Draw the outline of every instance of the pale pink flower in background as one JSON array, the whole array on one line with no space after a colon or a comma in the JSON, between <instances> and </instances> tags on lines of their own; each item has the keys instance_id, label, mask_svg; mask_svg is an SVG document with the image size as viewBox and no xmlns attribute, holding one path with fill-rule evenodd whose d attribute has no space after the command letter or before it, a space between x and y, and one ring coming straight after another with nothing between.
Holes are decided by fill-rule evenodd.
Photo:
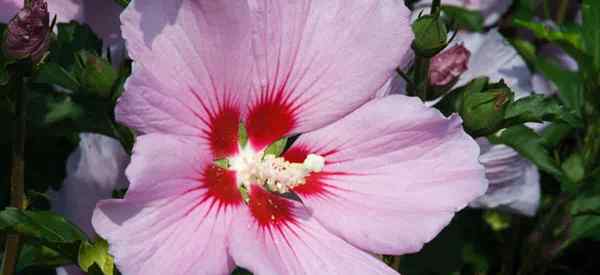
<instances>
[{"instance_id":1,"label":"pale pink flower in background","mask_svg":"<svg viewBox=\"0 0 600 275\"><path fill-rule=\"evenodd\" d=\"M127 172L130 186L125 198L101 201L94 212L93 223L95 230L110 243L110 251L123 274L229 274L237 264L257 274L396 274L370 253L399 254L417 251L450 221L454 213L485 192L486 186L483 169L477 161L479 147L463 130L458 116L446 118L417 99L398 95L370 101L393 74L396 67L405 59L412 40L408 11L402 1L349 0L255 1L133 1L121 16L123 32L135 67L116 109L117 119L139 132ZM303 133L283 156L263 155L266 146L282 137ZM239 143L240 121L244 123L248 138L247 146ZM293 191L303 202L285 198L288 190ZM228 160L229 164L216 164L215 160Z\"/></svg>"},{"instance_id":2,"label":"pale pink flower in background","mask_svg":"<svg viewBox=\"0 0 600 275\"><path fill-rule=\"evenodd\" d=\"M485 20L485 25L489 26L495 24L510 7L512 4L512 0L441 0L441 4L444 5L456 6L475 11L479 11ZM431 6L433 0L423 0L414 4L415 14L417 14L424 9Z\"/></svg>"},{"instance_id":3,"label":"pale pink flower in background","mask_svg":"<svg viewBox=\"0 0 600 275\"><path fill-rule=\"evenodd\" d=\"M90 25L91 29L102 39L105 48L109 48L115 65L120 64L125 57L126 54L123 40L120 33L119 13L124 9L111 0L47 0L51 20L55 15L58 22L68 22L73 20ZM23 5L23 0L0 0L0 22L8 22Z\"/></svg>"},{"instance_id":4,"label":"pale pink flower in background","mask_svg":"<svg viewBox=\"0 0 600 275\"><path fill-rule=\"evenodd\" d=\"M97 237L91 223L92 216L96 203L101 200L112 198L113 190L127 188L128 182L124 174L125 168L129 162L129 156L118 141L109 137L97 134L83 133L80 137L79 147L68 157L66 168L67 175L59 191L50 191L53 210L63 215L72 222L77 225L92 239ZM77 266L68 266L56 269L58 274L84 274Z\"/></svg>"}]
</instances>

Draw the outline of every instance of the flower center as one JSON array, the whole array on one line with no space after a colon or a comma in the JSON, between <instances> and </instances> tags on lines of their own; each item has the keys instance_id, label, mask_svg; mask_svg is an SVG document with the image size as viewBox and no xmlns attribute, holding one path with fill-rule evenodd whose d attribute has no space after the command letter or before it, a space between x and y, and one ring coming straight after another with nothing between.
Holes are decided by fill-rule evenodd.
<instances>
[{"instance_id":1,"label":"flower center","mask_svg":"<svg viewBox=\"0 0 600 275\"><path fill-rule=\"evenodd\" d=\"M321 156L314 154L309 154L306 158L303 163L292 163L281 157L271 154L265 154L264 151L255 152L250 146L245 146L244 148L240 148L239 153L228 160L228 169L236 172L237 185L247 201L247 197L244 193L250 190L251 184L257 184L269 191L282 194L289 192L292 188L305 183L305 178L312 172L320 172L323 168L326 160Z\"/></svg>"}]
</instances>

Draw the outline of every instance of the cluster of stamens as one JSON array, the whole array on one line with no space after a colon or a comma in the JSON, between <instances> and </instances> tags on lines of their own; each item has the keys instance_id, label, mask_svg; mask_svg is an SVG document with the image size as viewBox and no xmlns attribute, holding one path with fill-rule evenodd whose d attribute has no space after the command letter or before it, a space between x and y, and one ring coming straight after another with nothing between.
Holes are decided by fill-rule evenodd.
<instances>
[{"instance_id":1,"label":"cluster of stamens","mask_svg":"<svg viewBox=\"0 0 600 275\"><path fill-rule=\"evenodd\" d=\"M237 183L240 190L249 190L251 184L257 184L272 192L283 194L288 192L296 186L304 184L307 176L313 172L319 172L324 168L325 161L322 156L311 154L307 156L303 163L293 163L275 155L262 152L255 152L248 147L241 149L236 157L229 159L229 169L236 171Z\"/></svg>"}]
</instances>

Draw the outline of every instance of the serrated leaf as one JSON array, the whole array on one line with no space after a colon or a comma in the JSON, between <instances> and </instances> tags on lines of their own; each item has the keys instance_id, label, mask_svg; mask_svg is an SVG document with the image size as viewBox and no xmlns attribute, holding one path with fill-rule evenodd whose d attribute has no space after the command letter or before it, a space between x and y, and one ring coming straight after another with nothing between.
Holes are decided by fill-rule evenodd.
<instances>
[{"instance_id":1,"label":"serrated leaf","mask_svg":"<svg viewBox=\"0 0 600 275\"><path fill-rule=\"evenodd\" d=\"M523 125L518 125L504 129L493 135L488 137L491 142L504 144L510 146L526 158L530 160L538 166L542 170L559 178L563 177L562 172L558 165L549 152L543 145L542 140L533 130Z\"/></svg>"},{"instance_id":2,"label":"serrated leaf","mask_svg":"<svg viewBox=\"0 0 600 275\"><path fill-rule=\"evenodd\" d=\"M80 85L76 78L59 65L55 63L50 62L46 62L41 65L34 79L34 83L50 84L54 84L70 90L75 91L79 89Z\"/></svg>"},{"instance_id":3,"label":"serrated leaf","mask_svg":"<svg viewBox=\"0 0 600 275\"><path fill-rule=\"evenodd\" d=\"M86 242L82 243L80 247L79 254L79 265L83 271L88 272L95 265L98 267L102 274L106 275L110 275L114 274L114 261L113 257L109 253L109 246L107 241L99 238L93 244Z\"/></svg>"},{"instance_id":4,"label":"serrated leaf","mask_svg":"<svg viewBox=\"0 0 600 275\"><path fill-rule=\"evenodd\" d=\"M50 211L36 211L22 210L15 208L9 207L0 212L0 231L5 231L16 232L29 237L38 239L42 241L53 243L72 243L86 240L87 238L84 232L63 217Z\"/></svg>"},{"instance_id":5,"label":"serrated leaf","mask_svg":"<svg viewBox=\"0 0 600 275\"><path fill-rule=\"evenodd\" d=\"M478 32L483 31L484 25L484 17L477 11L468 10L457 6L442 5L442 11L456 24L458 28L461 28L469 30Z\"/></svg>"},{"instance_id":6,"label":"serrated leaf","mask_svg":"<svg viewBox=\"0 0 600 275\"><path fill-rule=\"evenodd\" d=\"M510 104L507 108L505 114L505 118L507 125L515 125L527 122L539 122L548 121L563 122L574 127L583 127L581 120L575 115L573 111L566 108L559 104L555 98L547 97L540 95L532 95L520 99Z\"/></svg>"},{"instance_id":7,"label":"serrated leaf","mask_svg":"<svg viewBox=\"0 0 600 275\"><path fill-rule=\"evenodd\" d=\"M265 150L264 155L273 154L271 155L279 156L282 154L286 146L287 142L287 138L282 138L269 145Z\"/></svg>"}]
</instances>

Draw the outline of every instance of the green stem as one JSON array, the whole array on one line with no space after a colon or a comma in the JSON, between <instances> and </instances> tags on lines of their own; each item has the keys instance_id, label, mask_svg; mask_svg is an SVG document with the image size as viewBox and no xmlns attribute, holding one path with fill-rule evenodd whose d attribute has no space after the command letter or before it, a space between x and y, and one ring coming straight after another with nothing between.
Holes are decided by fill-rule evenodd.
<instances>
[{"instance_id":1,"label":"green stem","mask_svg":"<svg viewBox=\"0 0 600 275\"><path fill-rule=\"evenodd\" d=\"M12 207L24 209L24 171L25 161L24 156L25 150L26 128L26 107L27 98L26 89L23 88L23 78L18 79L16 98L16 115L15 140L12 150L12 158L11 175L10 190L11 194L10 201ZM20 236L17 234L11 234L7 236L2 266L2 275L11 275L15 273L15 267L19 253L20 243Z\"/></svg>"},{"instance_id":2,"label":"green stem","mask_svg":"<svg viewBox=\"0 0 600 275\"><path fill-rule=\"evenodd\" d=\"M569 0L562 0L560 2L556 16L556 23L559 25L561 25L564 20L565 19L568 7L568 4Z\"/></svg>"},{"instance_id":3,"label":"green stem","mask_svg":"<svg viewBox=\"0 0 600 275\"><path fill-rule=\"evenodd\" d=\"M431 59L427 57L417 56L415 63L415 73L416 91L416 95L424 101L428 100L429 81L428 76L429 68Z\"/></svg>"},{"instance_id":4,"label":"green stem","mask_svg":"<svg viewBox=\"0 0 600 275\"><path fill-rule=\"evenodd\" d=\"M19 77L17 81L16 117L15 130L15 138L12 150L12 161L10 185L10 206L22 209L24 205L23 200L25 190L25 149L27 102L27 89L23 89L23 78ZM2 265L2 275L10 275L15 273L15 266L19 255L20 237L18 234L11 234L7 236Z\"/></svg>"}]
</instances>

